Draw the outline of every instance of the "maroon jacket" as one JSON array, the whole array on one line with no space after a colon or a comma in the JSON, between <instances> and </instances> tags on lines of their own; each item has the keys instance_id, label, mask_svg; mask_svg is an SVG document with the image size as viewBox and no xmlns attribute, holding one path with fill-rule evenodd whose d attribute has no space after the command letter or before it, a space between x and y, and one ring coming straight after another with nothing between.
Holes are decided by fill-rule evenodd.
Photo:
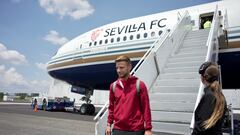
<instances>
[{"instance_id":1,"label":"maroon jacket","mask_svg":"<svg viewBox=\"0 0 240 135\"><path fill-rule=\"evenodd\" d=\"M126 81L118 79L117 82L116 87L114 93L112 89L113 84L112 83L110 87L109 104L109 110L108 121L109 125L114 123L114 127L112 128L125 131L131 131L148 130L152 129L151 120L151 115L149 101L148 93L147 89L145 85L141 80L140 85L140 91L138 94L136 88L136 84L137 78L133 76L130 76ZM144 121L145 123L145 128L144 125Z\"/></svg>"}]
</instances>

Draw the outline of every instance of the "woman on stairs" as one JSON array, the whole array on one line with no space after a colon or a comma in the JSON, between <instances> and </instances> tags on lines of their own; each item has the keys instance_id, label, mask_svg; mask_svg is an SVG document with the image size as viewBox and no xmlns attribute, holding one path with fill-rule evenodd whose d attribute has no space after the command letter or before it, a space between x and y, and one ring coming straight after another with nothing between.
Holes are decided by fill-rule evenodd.
<instances>
[{"instance_id":1,"label":"woman on stairs","mask_svg":"<svg viewBox=\"0 0 240 135\"><path fill-rule=\"evenodd\" d=\"M204 90L204 94L199 103L195 111L195 123L192 135L222 135L222 127L223 119L226 109L226 101L221 89L218 79L219 77L219 70L216 64L215 64L211 62L206 62L201 65L199 69L199 73L201 76L201 80L205 87Z\"/></svg>"}]
</instances>

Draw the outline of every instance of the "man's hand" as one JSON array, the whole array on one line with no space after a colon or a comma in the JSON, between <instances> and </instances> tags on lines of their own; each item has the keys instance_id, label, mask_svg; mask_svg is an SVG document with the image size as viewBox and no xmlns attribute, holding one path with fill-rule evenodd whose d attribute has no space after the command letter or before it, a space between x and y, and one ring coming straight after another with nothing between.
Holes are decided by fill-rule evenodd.
<instances>
[{"instance_id":1,"label":"man's hand","mask_svg":"<svg viewBox=\"0 0 240 135\"><path fill-rule=\"evenodd\" d=\"M152 135L152 131L150 130L146 130L144 135Z\"/></svg>"},{"instance_id":2,"label":"man's hand","mask_svg":"<svg viewBox=\"0 0 240 135\"><path fill-rule=\"evenodd\" d=\"M111 126L107 126L106 131L106 135L111 135Z\"/></svg>"}]
</instances>

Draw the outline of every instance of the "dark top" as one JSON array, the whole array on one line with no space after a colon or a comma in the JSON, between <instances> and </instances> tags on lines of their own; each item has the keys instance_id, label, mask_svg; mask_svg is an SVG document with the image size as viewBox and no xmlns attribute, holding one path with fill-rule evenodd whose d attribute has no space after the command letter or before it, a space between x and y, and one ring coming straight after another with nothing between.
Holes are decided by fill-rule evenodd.
<instances>
[{"instance_id":1,"label":"dark top","mask_svg":"<svg viewBox=\"0 0 240 135\"><path fill-rule=\"evenodd\" d=\"M195 123L194 128L192 134L193 135L222 135L222 127L223 119L224 115L219 119L215 125L208 129L205 129L202 125L204 121L210 118L212 113L213 113L215 106L216 99L214 95L212 90L208 87L207 86L204 90L205 93L201 99L200 102L197 107L195 111ZM225 103L225 112L226 110L226 101Z\"/></svg>"}]
</instances>

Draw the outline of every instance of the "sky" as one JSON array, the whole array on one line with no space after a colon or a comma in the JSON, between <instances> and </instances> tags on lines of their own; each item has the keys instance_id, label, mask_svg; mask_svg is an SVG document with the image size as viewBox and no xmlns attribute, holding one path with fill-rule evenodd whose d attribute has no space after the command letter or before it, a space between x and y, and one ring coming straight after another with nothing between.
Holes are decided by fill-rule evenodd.
<instances>
[{"instance_id":1,"label":"sky","mask_svg":"<svg viewBox=\"0 0 240 135\"><path fill-rule=\"evenodd\" d=\"M217 0L117 0L39 0L0 0L0 92L6 92L10 93L23 92L31 93L36 92L48 92L50 86L52 82L52 78L48 74L46 68L46 64L62 45L74 38L90 30L106 24L125 19L142 16L185 7L216 1Z\"/></svg>"}]
</instances>

